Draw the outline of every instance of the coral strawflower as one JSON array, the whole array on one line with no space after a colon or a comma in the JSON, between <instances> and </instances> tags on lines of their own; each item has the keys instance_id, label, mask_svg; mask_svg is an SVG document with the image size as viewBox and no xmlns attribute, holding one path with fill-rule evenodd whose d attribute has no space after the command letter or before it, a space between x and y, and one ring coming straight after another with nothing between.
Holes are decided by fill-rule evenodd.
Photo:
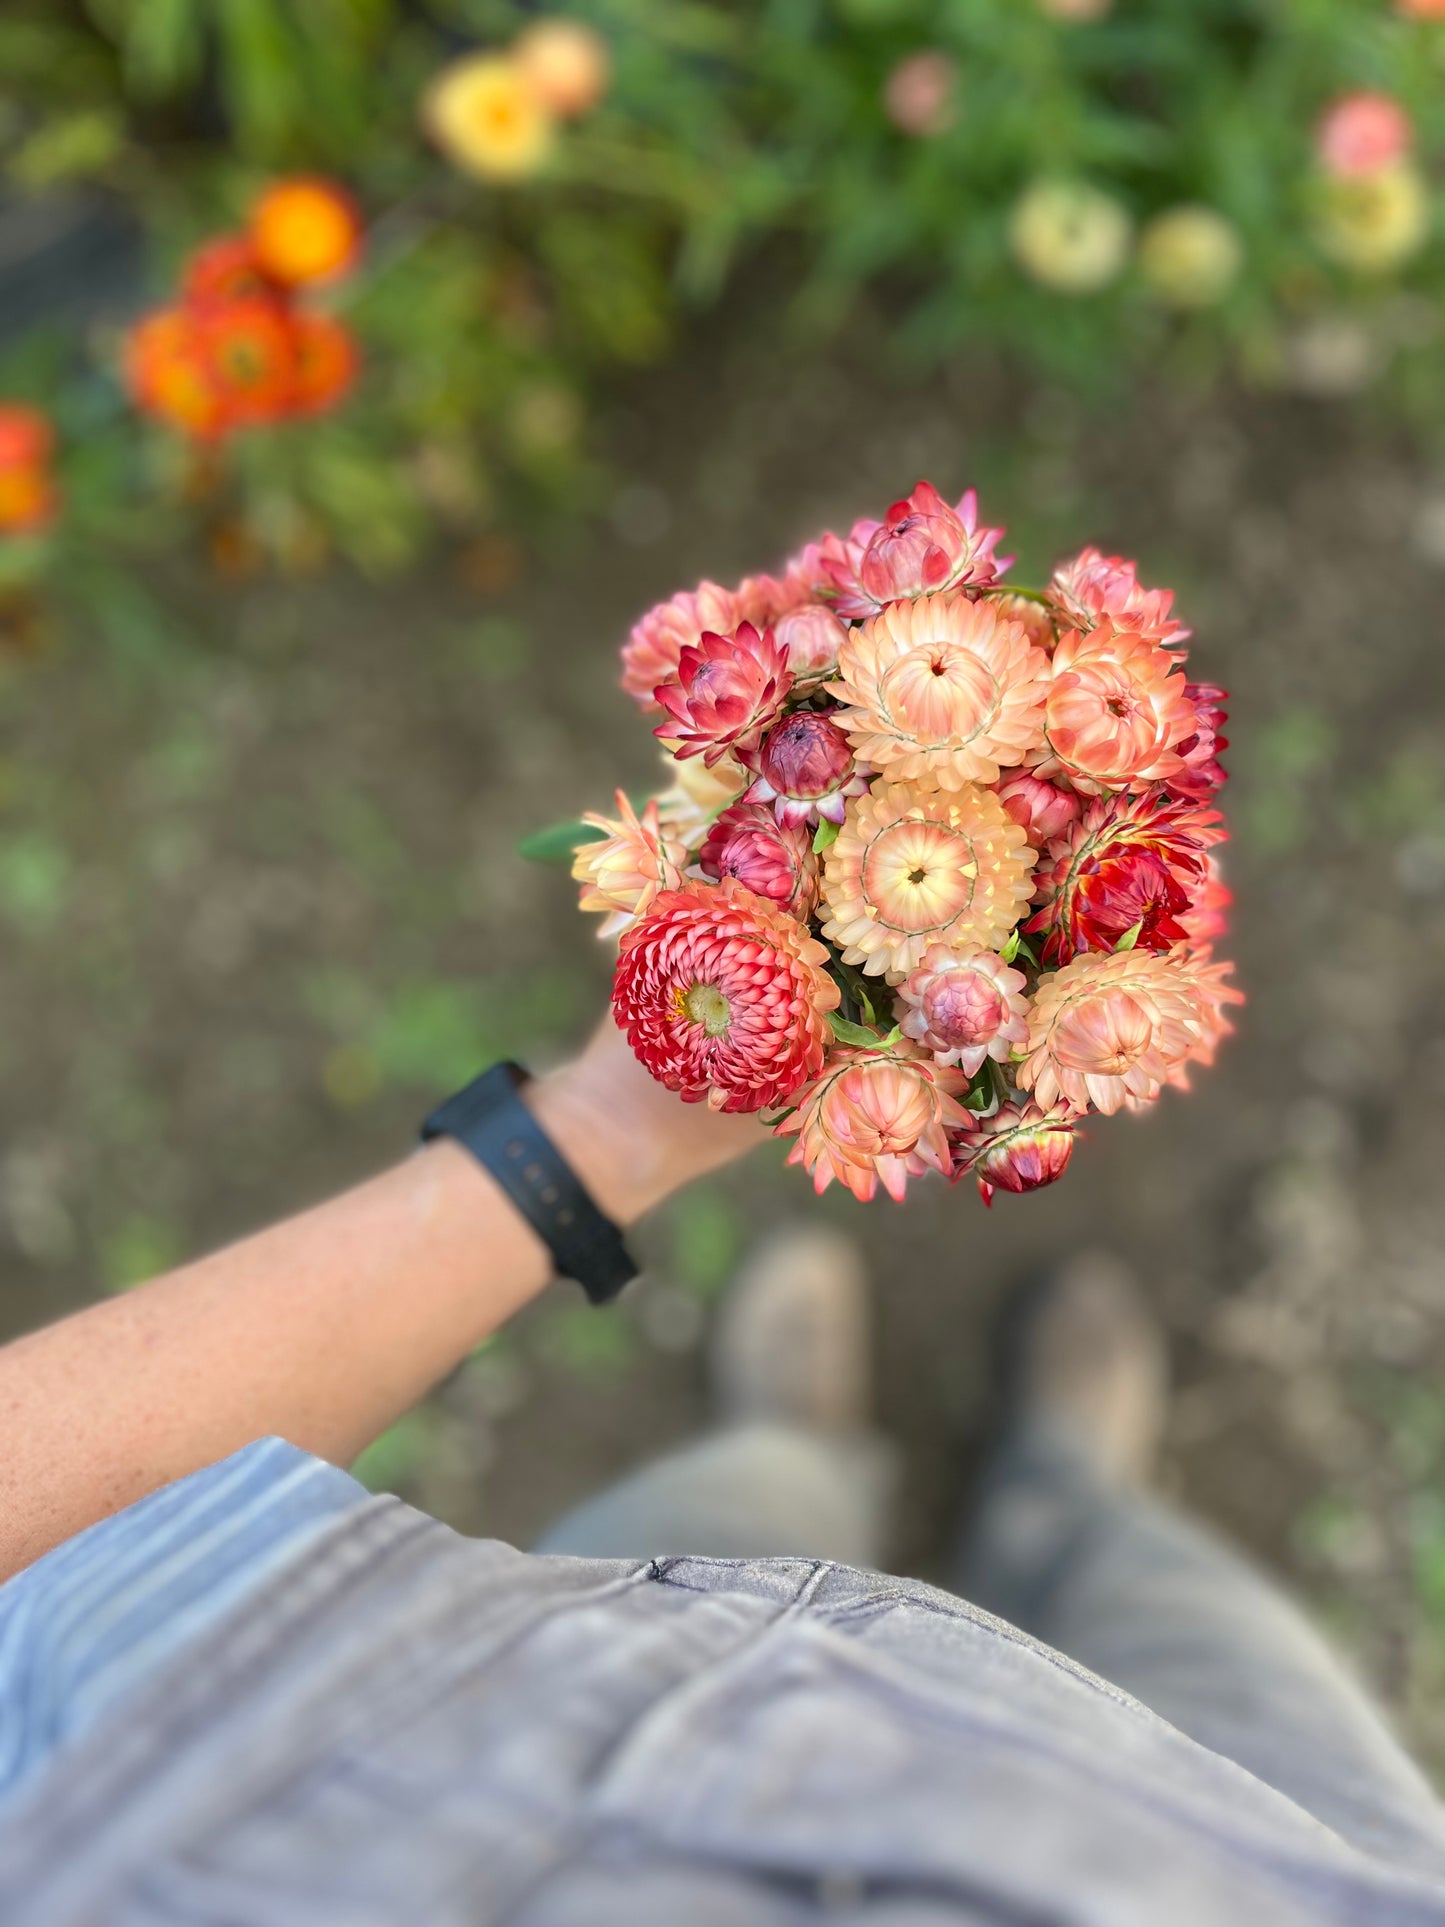
<instances>
[{"instance_id":1,"label":"coral strawflower","mask_svg":"<svg viewBox=\"0 0 1445 1927\"><path fill-rule=\"evenodd\" d=\"M299 312L292 317L293 353L292 388L288 412L313 415L328 411L342 399L354 383L360 366L360 352L353 331L336 316L318 312Z\"/></svg>"},{"instance_id":2,"label":"coral strawflower","mask_svg":"<svg viewBox=\"0 0 1445 1927\"><path fill-rule=\"evenodd\" d=\"M824 819L842 825L848 798L867 792L867 778L857 770L851 743L831 714L802 708L786 716L768 732L750 762L757 776L747 793L748 802L771 803L779 822L791 825L815 824Z\"/></svg>"},{"instance_id":3,"label":"coral strawflower","mask_svg":"<svg viewBox=\"0 0 1445 1927\"><path fill-rule=\"evenodd\" d=\"M1048 586L1049 599L1064 628L1091 629L1106 617L1169 648L1186 642L1191 632L1172 615L1173 591L1148 589L1139 583L1136 564L1121 557L1106 557L1097 548L1087 547L1075 557L1057 567Z\"/></svg>"},{"instance_id":4,"label":"coral strawflower","mask_svg":"<svg viewBox=\"0 0 1445 1927\"><path fill-rule=\"evenodd\" d=\"M1180 951L1162 955L1136 949L1122 953L1081 956L1039 982L1030 1014L1027 1053L1016 1072L1016 1081L1046 1111L1063 1104L1079 1112L1092 1108L1110 1115L1129 1102L1148 1103L1203 1049L1212 1023L1205 996Z\"/></svg>"},{"instance_id":5,"label":"coral strawflower","mask_svg":"<svg viewBox=\"0 0 1445 1927\"><path fill-rule=\"evenodd\" d=\"M1189 910L1179 920L1191 949L1202 949L1227 932L1228 924L1228 910L1234 895L1224 882L1219 859L1212 853L1206 860L1206 873L1201 885L1195 890Z\"/></svg>"},{"instance_id":6,"label":"coral strawflower","mask_svg":"<svg viewBox=\"0 0 1445 1927\"><path fill-rule=\"evenodd\" d=\"M844 706L837 717L860 758L886 777L925 780L949 789L997 779L1001 765L1016 766L1043 743L1044 702L1050 686L1049 658L1030 641L1023 625L1000 617L991 600L941 593L892 604L848 634L840 650L837 677L827 688Z\"/></svg>"},{"instance_id":7,"label":"coral strawflower","mask_svg":"<svg viewBox=\"0 0 1445 1927\"><path fill-rule=\"evenodd\" d=\"M688 1101L730 1112L754 1111L782 1104L821 1070L831 1033L826 1014L840 1002L839 988L826 973L828 953L796 919L731 880L715 885L692 884L660 894L644 917L623 933L613 992L613 1011L635 1054L656 1079Z\"/></svg>"},{"instance_id":8,"label":"coral strawflower","mask_svg":"<svg viewBox=\"0 0 1445 1927\"><path fill-rule=\"evenodd\" d=\"M809 830L781 823L770 808L756 803L740 803L724 809L710 829L697 858L702 874L716 881L729 876L757 895L767 898L805 922L816 903L818 891L818 864Z\"/></svg>"},{"instance_id":9,"label":"coral strawflower","mask_svg":"<svg viewBox=\"0 0 1445 1927\"><path fill-rule=\"evenodd\" d=\"M674 747L679 759L701 754L709 765L731 751L743 758L758 745L764 732L779 718L793 682L785 651L778 646L771 630L760 631L745 621L731 637L704 631L697 644L683 646L675 676L659 684L653 694L667 718L653 733Z\"/></svg>"},{"instance_id":10,"label":"coral strawflower","mask_svg":"<svg viewBox=\"0 0 1445 1927\"><path fill-rule=\"evenodd\" d=\"M1061 771L1075 787L1087 792L1142 787L1179 777L1185 767L1179 747L1197 732L1197 717L1175 658L1153 639L1106 617L1091 631L1070 630L1062 636L1052 661L1053 674L1045 708L1046 755L1038 762L1039 773L1048 777Z\"/></svg>"},{"instance_id":11,"label":"coral strawflower","mask_svg":"<svg viewBox=\"0 0 1445 1927\"><path fill-rule=\"evenodd\" d=\"M999 1187L1019 1194L1054 1183L1069 1165L1078 1126L1068 1114L1057 1110L1045 1111L1031 1101L1004 1103L989 1119L971 1120L968 1128L955 1136L954 1179L973 1174L986 1207Z\"/></svg>"},{"instance_id":12,"label":"coral strawflower","mask_svg":"<svg viewBox=\"0 0 1445 1927\"><path fill-rule=\"evenodd\" d=\"M575 118L591 110L604 97L610 77L611 59L607 44L592 26L578 20L558 17L540 19L522 31L514 43L513 54L545 108L560 118Z\"/></svg>"},{"instance_id":13,"label":"coral strawflower","mask_svg":"<svg viewBox=\"0 0 1445 1927\"><path fill-rule=\"evenodd\" d=\"M597 934L603 939L619 934L650 909L659 892L680 887L687 846L660 823L658 799L650 800L639 819L624 791L616 791L617 819L610 819L595 813L585 813L582 822L603 832L603 837L577 846L572 867L573 878L584 885L578 904L583 911L604 913L605 919Z\"/></svg>"},{"instance_id":14,"label":"coral strawflower","mask_svg":"<svg viewBox=\"0 0 1445 1927\"><path fill-rule=\"evenodd\" d=\"M181 295L186 303L201 304L269 293L271 289L249 234L223 234L204 243L189 256L182 270Z\"/></svg>"},{"instance_id":15,"label":"coral strawflower","mask_svg":"<svg viewBox=\"0 0 1445 1927\"><path fill-rule=\"evenodd\" d=\"M452 162L463 171L486 179L515 180L535 174L549 159L556 139L556 122L520 60L482 52L464 56L445 68L432 84L423 103L423 119L433 139Z\"/></svg>"},{"instance_id":16,"label":"coral strawflower","mask_svg":"<svg viewBox=\"0 0 1445 1927\"><path fill-rule=\"evenodd\" d=\"M333 280L353 268L360 254L362 237L361 219L352 197L335 183L321 177L299 176L276 181L259 196L251 210L247 232L262 272L281 287L292 288Z\"/></svg>"},{"instance_id":17,"label":"coral strawflower","mask_svg":"<svg viewBox=\"0 0 1445 1927\"><path fill-rule=\"evenodd\" d=\"M971 1079L988 1057L1003 1063L1027 1038L1027 1005L1024 974L1007 966L996 953L974 944L951 948L940 943L927 949L919 966L899 985L896 1012L902 1032L942 1065L955 1066Z\"/></svg>"},{"instance_id":18,"label":"coral strawflower","mask_svg":"<svg viewBox=\"0 0 1445 1927\"><path fill-rule=\"evenodd\" d=\"M896 981L916 968L932 944L997 946L1008 938L1031 894L1034 852L991 790L972 784L951 792L879 781L869 793L850 801L842 831L824 856L824 935L841 949L844 961Z\"/></svg>"},{"instance_id":19,"label":"coral strawflower","mask_svg":"<svg viewBox=\"0 0 1445 1927\"><path fill-rule=\"evenodd\" d=\"M655 606L636 622L622 650L622 688L646 710L657 709L653 693L658 684L676 674L683 647L698 644L705 631L730 636L747 616L736 593L706 579L692 592L682 592Z\"/></svg>"},{"instance_id":20,"label":"coral strawflower","mask_svg":"<svg viewBox=\"0 0 1445 1927\"><path fill-rule=\"evenodd\" d=\"M836 1179L865 1203L874 1196L879 1182L895 1201L902 1202L909 1176L922 1176L930 1169L951 1172L951 1153L946 1130L965 1127L969 1116L950 1094L950 1074L902 1047L885 1052L846 1048L832 1052L822 1075L797 1095L797 1108L776 1126L776 1134L798 1136L787 1163L804 1165L821 1195Z\"/></svg>"},{"instance_id":21,"label":"coral strawflower","mask_svg":"<svg viewBox=\"0 0 1445 1927\"><path fill-rule=\"evenodd\" d=\"M1096 798L1082 818L1051 843L1036 873L1038 909L1025 927L1029 933L1044 933L1043 961L1065 961L1084 951L1111 951L1132 932L1136 947L1163 952L1186 939L1189 930L1181 921L1203 895L1207 879L1207 851L1226 836L1218 811L1157 791L1138 797Z\"/></svg>"},{"instance_id":22,"label":"coral strawflower","mask_svg":"<svg viewBox=\"0 0 1445 1927\"><path fill-rule=\"evenodd\" d=\"M847 544L837 544L837 538L824 537L817 564L834 586L834 605L840 615L853 618L871 615L889 603L960 586L985 587L996 581L1005 566L993 553L1005 530L979 526L976 490L969 489L952 508L928 482L918 482L910 496L891 505L882 524L856 524Z\"/></svg>"}]
</instances>

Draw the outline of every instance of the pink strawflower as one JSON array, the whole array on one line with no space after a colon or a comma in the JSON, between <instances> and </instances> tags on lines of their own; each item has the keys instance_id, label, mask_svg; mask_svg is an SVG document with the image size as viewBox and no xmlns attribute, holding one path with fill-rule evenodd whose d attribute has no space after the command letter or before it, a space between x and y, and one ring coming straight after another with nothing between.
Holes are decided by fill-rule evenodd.
<instances>
[{"instance_id":1,"label":"pink strawflower","mask_svg":"<svg viewBox=\"0 0 1445 1927\"><path fill-rule=\"evenodd\" d=\"M779 822L791 825L816 824L823 818L841 825L849 797L865 795L869 782L856 768L853 751L846 735L830 715L820 711L798 710L787 716L768 733L752 760L757 774L744 799L751 803L772 803Z\"/></svg>"},{"instance_id":2,"label":"pink strawflower","mask_svg":"<svg viewBox=\"0 0 1445 1927\"><path fill-rule=\"evenodd\" d=\"M1006 1063L1013 1049L1024 1044L1027 1037L1027 1005L1024 974L1005 965L999 955L978 945L948 946L936 943L926 951L919 966L899 985L896 1012L902 1033L931 1054L939 1065L955 1066L972 1079L987 1057Z\"/></svg>"},{"instance_id":3,"label":"pink strawflower","mask_svg":"<svg viewBox=\"0 0 1445 1927\"><path fill-rule=\"evenodd\" d=\"M1175 795L1199 798L1207 797L1222 787L1228 776L1218 758L1228 746L1228 738L1221 733L1227 718L1226 703L1229 693L1219 686L1205 683L1186 683L1183 694L1194 710L1195 732L1177 746L1184 766L1183 770L1166 781L1166 788Z\"/></svg>"},{"instance_id":4,"label":"pink strawflower","mask_svg":"<svg viewBox=\"0 0 1445 1927\"><path fill-rule=\"evenodd\" d=\"M1065 1111L1046 1111L1030 1101L1004 1103L990 1118L970 1121L970 1127L955 1135L954 1181L971 1174L975 1177L985 1206L990 1205L997 1187L1019 1194L1051 1184L1063 1174L1071 1158L1078 1125Z\"/></svg>"},{"instance_id":5,"label":"pink strawflower","mask_svg":"<svg viewBox=\"0 0 1445 1927\"><path fill-rule=\"evenodd\" d=\"M1186 940L1188 931L1182 920L1203 896L1207 880L1207 851L1226 837L1219 811L1154 790L1140 797L1111 796L1094 800L1081 820L1051 842L1035 873L1037 911L1024 928L1044 935L1043 962L1060 962L1086 951L1112 951L1133 931L1135 947L1163 952Z\"/></svg>"},{"instance_id":6,"label":"pink strawflower","mask_svg":"<svg viewBox=\"0 0 1445 1927\"><path fill-rule=\"evenodd\" d=\"M888 118L903 133L916 139L930 138L947 131L955 122L957 106L958 66L955 58L940 49L926 49L900 59L890 70L884 82L883 101Z\"/></svg>"},{"instance_id":7,"label":"pink strawflower","mask_svg":"<svg viewBox=\"0 0 1445 1927\"><path fill-rule=\"evenodd\" d=\"M1166 647L1176 647L1188 639L1190 630L1171 616L1173 593L1168 589L1152 590L1140 586L1135 563L1118 557L1106 557L1095 547L1086 547L1079 555L1056 569L1049 585L1050 601L1065 628L1091 629L1106 618L1114 618L1119 627L1139 633Z\"/></svg>"},{"instance_id":8,"label":"pink strawflower","mask_svg":"<svg viewBox=\"0 0 1445 1927\"><path fill-rule=\"evenodd\" d=\"M1393 96L1376 90L1356 90L1331 104L1321 119L1316 133L1316 151L1322 167L1331 175L1347 178L1369 175L1394 165L1408 154L1413 142L1413 129L1406 111Z\"/></svg>"},{"instance_id":9,"label":"pink strawflower","mask_svg":"<svg viewBox=\"0 0 1445 1927\"><path fill-rule=\"evenodd\" d=\"M1041 851L1081 817L1084 805L1083 800L1076 792L1039 777L1029 770L1020 768L1001 771L995 792L1009 816L1024 829L1030 845Z\"/></svg>"},{"instance_id":10,"label":"pink strawflower","mask_svg":"<svg viewBox=\"0 0 1445 1927\"><path fill-rule=\"evenodd\" d=\"M784 611L775 622L774 631L778 644L786 650L790 666L798 680L809 680L830 673L835 667L840 647L848 633L847 627L827 604L808 600Z\"/></svg>"},{"instance_id":11,"label":"pink strawflower","mask_svg":"<svg viewBox=\"0 0 1445 1927\"><path fill-rule=\"evenodd\" d=\"M871 1051L852 1047L833 1050L821 1075L796 1095L797 1108L774 1128L777 1135L798 1135L787 1163L804 1165L820 1195L837 1179L865 1203L874 1196L879 1182L895 1201L903 1201L908 1178L929 1171L951 1172L951 1153L946 1130L965 1127L969 1116L948 1093L956 1078L907 1050Z\"/></svg>"},{"instance_id":12,"label":"pink strawflower","mask_svg":"<svg viewBox=\"0 0 1445 1927\"><path fill-rule=\"evenodd\" d=\"M1027 1054L1015 1073L1019 1088L1032 1093L1041 1108L1114 1113L1129 1102L1149 1103L1204 1049L1213 1019L1203 991L1180 951L1164 956L1136 949L1125 953L1081 956L1039 982L1030 1016Z\"/></svg>"},{"instance_id":13,"label":"pink strawflower","mask_svg":"<svg viewBox=\"0 0 1445 1927\"><path fill-rule=\"evenodd\" d=\"M653 733L673 747L680 759L700 754L710 766L732 751L743 759L781 714L794 679L784 651L778 646L770 629L760 632L749 622L743 622L732 637L705 631L697 643L682 648L675 677L658 684L653 696L668 718Z\"/></svg>"},{"instance_id":14,"label":"pink strawflower","mask_svg":"<svg viewBox=\"0 0 1445 1927\"><path fill-rule=\"evenodd\" d=\"M993 554L1004 529L979 527L976 492L970 488L951 508L928 482L919 482L910 496L891 505L882 524L856 524L846 544L839 544L836 536L823 539L818 564L834 586L833 603L839 615L852 619L870 616L889 602L958 587L984 588L996 581L1007 565ZM872 528L860 545L861 530Z\"/></svg>"},{"instance_id":15,"label":"pink strawflower","mask_svg":"<svg viewBox=\"0 0 1445 1927\"><path fill-rule=\"evenodd\" d=\"M1030 642L1022 625L999 617L992 601L942 592L893 603L848 634L840 651L837 676L827 689L843 705L838 718L860 759L889 778L918 779L952 790L969 783L994 783L1002 766L1016 766L1043 743L1044 703L1050 684L1050 659Z\"/></svg>"},{"instance_id":16,"label":"pink strawflower","mask_svg":"<svg viewBox=\"0 0 1445 1927\"><path fill-rule=\"evenodd\" d=\"M817 904L819 865L808 829L781 824L772 810L761 804L740 803L725 809L712 826L698 856L699 869L710 879L733 878L756 895L769 899L804 922Z\"/></svg>"},{"instance_id":17,"label":"pink strawflower","mask_svg":"<svg viewBox=\"0 0 1445 1927\"><path fill-rule=\"evenodd\" d=\"M623 790L616 791L617 820L588 812L581 821L604 832L604 837L577 846L572 869L573 878L583 884L578 906L585 912L603 912L605 919L597 934L604 939L619 934L648 910L660 891L679 887L686 858L686 845L660 823L658 799L651 800L639 818Z\"/></svg>"},{"instance_id":18,"label":"pink strawflower","mask_svg":"<svg viewBox=\"0 0 1445 1927\"><path fill-rule=\"evenodd\" d=\"M1092 631L1070 630L1062 636L1052 661L1053 674L1045 709L1046 755L1036 764L1041 775L1052 776L1061 771L1075 787L1088 793L1145 786L1178 778L1186 768L1178 747L1197 732L1197 717L1174 657L1153 638L1105 616Z\"/></svg>"},{"instance_id":19,"label":"pink strawflower","mask_svg":"<svg viewBox=\"0 0 1445 1927\"><path fill-rule=\"evenodd\" d=\"M656 710L654 694L657 685L676 674L683 647L697 644L706 631L730 636L746 616L735 593L706 579L692 592L682 592L654 607L635 624L622 651L622 688L646 710Z\"/></svg>"},{"instance_id":20,"label":"pink strawflower","mask_svg":"<svg viewBox=\"0 0 1445 1927\"><path fill-rule=\"evenodd\" d=\"M612 999L616 1020L639 1059L657 1080L689 1102L707 1101L711 1108L728 1112L754 1111L782 1104L821 1070L832 1032L825 1015L841 1001L837 986L827 974L828 953L796 919L730 880L716 885L693 883L658 895L648 913L622 935Z\"/></svg>"}]
</instances>

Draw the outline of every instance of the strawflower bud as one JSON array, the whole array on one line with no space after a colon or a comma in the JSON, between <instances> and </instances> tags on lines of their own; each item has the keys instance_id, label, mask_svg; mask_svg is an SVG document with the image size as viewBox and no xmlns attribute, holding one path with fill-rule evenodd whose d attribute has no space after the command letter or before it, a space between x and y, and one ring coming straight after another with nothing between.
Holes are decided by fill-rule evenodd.
<instances>
[{"instance_id":1,"label":"strawflower bud","mask_svg":"<svg viewBox=\"0 0 1445 1927\"><path fill-rule=\"evenodd\" d=\"M991 1117L954 1136L954 1180L973 1174L985 1205L990 1205L997 1187L1019 1194L1051 1184L1063 1174L1072 1154L1077 1126L1063 1112L1046 1112L1031 1101L1006 1103Z\"/></svg>"},{"instance_id":2,"label":"strawflower bud","mask_svg":"<svg viewBox=\"0 0 1445 1927\"><path fill-rule=\"evenodd\" d=\"M786 824L815 824L822 818L842 824L848 797L865 793L867 780L856 771L852 747L842 729L826 714L802 709L784 718L764 738L753 765L759 774L744 798L747 802L772 804L779 821Z\"/></svg>"}]
</instances>

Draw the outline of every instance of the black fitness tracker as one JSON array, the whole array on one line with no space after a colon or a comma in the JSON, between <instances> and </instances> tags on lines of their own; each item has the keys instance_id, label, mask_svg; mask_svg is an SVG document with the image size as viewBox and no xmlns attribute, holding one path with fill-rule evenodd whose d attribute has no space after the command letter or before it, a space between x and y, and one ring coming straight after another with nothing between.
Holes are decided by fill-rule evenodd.
<instances>
[{"instance_id":1,"label":"black fitness tracker","mask_svg":"<svg viewBox=\"0 0 1445 1927\"><path fill-rule=\"evenodd\" d=\"M549 1248L560 1274L575 1279L595 1306L614 1299L638 1270L616 1225L606 1218L518 1094L529 1074L516 1063L502 1062L491 1067L432 1111L420 1128L423 1143L447 1135L465 1147L488 1171Z\"/></svg>"}]
</instances>

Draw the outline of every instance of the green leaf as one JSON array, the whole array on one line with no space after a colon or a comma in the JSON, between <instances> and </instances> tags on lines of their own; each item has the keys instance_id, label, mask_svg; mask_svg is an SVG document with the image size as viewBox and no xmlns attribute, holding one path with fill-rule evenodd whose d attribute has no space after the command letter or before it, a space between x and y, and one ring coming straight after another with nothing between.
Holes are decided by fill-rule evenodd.
<instances>
[{"instance_id":1,"label":"green leaf","mask_svg":"<svg viewBox=\"0 0 1445 1927\"><path fill-rule=\"evenodd\" d=\"M529 860L546 863L568 863L579 845L605 839L606 832L578 820L553 825L531 833L517 844L518 854Z\"/></svg>"},{"instance_id":2,"label":"green leaf","mask_svg":"<svg viewBox=\"0 0 1445 1927\"><path fill-rule=\"evenodd\" d=\"M876 1031L850 1021L830 1012L829 1022L835 1036L839 1042L874 1050L882 1048L884 1041Z\"/></svg>"},{"instance_id":3,"label":"green leaf","mask_svg":"<svg viewBox=\"0 0 1445 1927\"><path fill-rule=\"evenodd\" d=\"M1115 954L1132 950L1136 945L1142 931L1143 918L1123 934L1114 947Z\"/></svg>"},{"instance_id":4,"label":"green leaf","mask_svg":"<svg viewBox=\"0 0 1445 1927\"><path fill-rule=\"evenodd\" d=\"M1011 935L1000 953L1000 959L1005 964L1011 964L1018 954L1021 944L1021 937L1016 929Z\"/></svg>"},{"instance_id":5,"label":"green leaf","mask_svg":"<svg viewBox=\"0 0 1445 1927\"><path fill-rule=\"evenodd\" d=\"M1022 954L1029 962L1037 967L1039 962L1037 955L1030 943L1016 930L1011 940L1013 947L1011 953L1006 953L1004 960L1010 963L1017 955Z\"/></svg>"},{"instance_id":6,"label":"green leaf","mask_svg":"<svg viewBox=\"0 0 1445 1927\"><path fill-rule=\"evenodd\" d=\"M815 853L821 853L830 847L836 840L840 832L840 826L823 817L819 823L814 835L812 847Z\"/></svg>"}]
</instances>

